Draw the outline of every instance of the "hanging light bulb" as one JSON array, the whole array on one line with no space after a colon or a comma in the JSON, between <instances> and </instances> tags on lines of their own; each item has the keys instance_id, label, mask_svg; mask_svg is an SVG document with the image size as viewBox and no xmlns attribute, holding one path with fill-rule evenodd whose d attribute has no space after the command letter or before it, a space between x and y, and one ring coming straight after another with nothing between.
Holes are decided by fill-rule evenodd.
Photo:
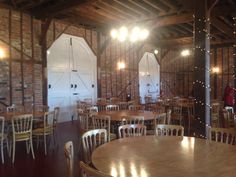
<instances>
[{"instance_id":1,"label":"hanging light bulb","mask_svg":"<svg viewBox=\"0 0 236 177\"><path fill-rule=\"evenodd\" d=\"M140 40L145 40L149 35L149 31L147 29L143 29L143 31L142 29L139 36Z\"/></svg>"},{"instance_id":2,"label":"hanging light bulb","mask_svg":"<svg viewBox=\"0 0 236 177\"><path fill-rule=\"evenodd\" d=\"M125 41L128 35L128 29L124 26L123 26L119 29L119 33L118 40L121 42Z\"/></svg>"},{"instance_id":3,"label":"hanging light bulb","mask_svg":"<svg viewBox=\"0 0 236 177\"><path fill-rule=\"evenodd\" d=\"M181 55L185 57L190 55L190 51L187 49L186 49L182 51L181 54Z\"/></svg>"},{"instance_id":4,"label":"hanging light bulb","mask_svg":"<svg viewBox=\"0 0 236 177\"><path fill-rule=\"evenodd\" d=\"M158 54L158 50L156 48L154 51L154 54L158 55L156 54Z\"/></svg>"},{"instance_id":5,"label":"hanging light bulb","mask_svg":"<svg viewBox=\"0 0 236 177\"><path fill-rule=\"evenodd\" d=\"M216 66L212 68L212 73L218 74L220 71L219 67Z\"/></svg>"},{"instance_id":6,"label":"hanging light bulb","mask_svg":"<svg viewBox=\"0 0 236 177\"><path fill-rule=\"evenodd\" d=\"M133 42L137 41L139 37L140 33L140 28L138 27L134 27L132 30L130 37L130 41Z\"/></svg>"},{"instance_id":7,"label":"hanging light bulb","mask_svg":"<svg viewBox=\"0 0 236 177\"><path fill-rule=\"evenodd\" d=\"M117 30L113 29L112 29L110 33L110 34L113 39L116 39L118 37L118 33Z\"/></svg>"},{"instance_id":8,"label":"hanging light bulb","mask_svg":"<svg viewBox=\"0 0 236 177\"><path fill-rule=\"evenodd\" d=\"M123 62L119 62L118 61L117 66L119 70L124 69L125 69L125 63Z\"/></svg>"}]
</instances>

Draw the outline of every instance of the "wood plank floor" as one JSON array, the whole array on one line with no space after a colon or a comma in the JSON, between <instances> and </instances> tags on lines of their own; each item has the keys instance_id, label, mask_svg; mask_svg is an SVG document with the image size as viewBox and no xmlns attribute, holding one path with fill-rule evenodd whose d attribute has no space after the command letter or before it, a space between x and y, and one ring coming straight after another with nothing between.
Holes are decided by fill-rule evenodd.
<instances>
[{"instance_id":1,"label":"wood plank floor","mask_svg":"<svg viewBox=\"0 0 236 177\"><path fill-rule=\"evenodd\" d=\"M67 177L66 161L64 157L64 153L63 148L66 141L72 140L74 144L75 158L75 176L79 176L78 173L78 162L81 155L80 150L79 144L79 140L80 136L78 122L74 121L70 122L58 124L57 131L57 146L54 147L52 146L48 148L48 155L45 157L44 152L43 144L42 143L37 150L36 143L34 143L35 157L34 161L31 155L26 153L25 143L21 142L17 143L16 146L15 163L12 165L11 160L7 155L6 148L5 149L5 164L0 164L0 177Z\"/></svg>"}]
</instances>

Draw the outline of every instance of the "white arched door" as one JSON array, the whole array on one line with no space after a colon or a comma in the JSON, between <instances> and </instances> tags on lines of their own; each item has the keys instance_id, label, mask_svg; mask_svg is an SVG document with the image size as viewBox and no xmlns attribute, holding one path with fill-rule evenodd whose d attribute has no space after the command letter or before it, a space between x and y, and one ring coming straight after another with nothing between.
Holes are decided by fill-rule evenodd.
<instances>
[{"instance_id":1,"label":"white arched door","mask_svg":"<svg viewBox=\"0 0 236 177\"><path fill-rule=\"evenodd\" d=\"M153 53L145 52L139 63L139 88L140 96L142 100L142 104L143 103L145 102L145 98L146 96L151 97L155 101L160 94L160 67Z\"/></svg>"},{"instance_id":2,"label":"white arched door","mask_svg":"<svg viewBox=\"0 0 236 177\"><path fill-rule=\"evenodd\" d=\"M61 109L59 118L59 122L71 120L71 118L75 117L75 108L77 100L82 100L86 98L91 98L95 102L97 95L97 61L96 57L84 39L79 37L74 36L65 34L62 34L53 44L48 50L47 60L48 72L48 104L50 107L52 109L58 105Z\"/></svg>"}]
</instances>

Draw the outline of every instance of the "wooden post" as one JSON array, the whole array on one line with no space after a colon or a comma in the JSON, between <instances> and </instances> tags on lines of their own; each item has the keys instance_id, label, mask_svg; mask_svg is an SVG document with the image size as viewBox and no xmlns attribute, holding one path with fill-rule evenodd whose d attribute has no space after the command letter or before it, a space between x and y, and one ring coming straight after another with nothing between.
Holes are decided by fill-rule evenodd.
<instances>
[{"instance_id":1,"label":"wooden post","mask_svg":"<svg viewBox=\"0 0 236 177\"><path fill-rule=\"evenodd\" d=\"M217 98L218 85L217 82L218 78L216 77L218 77L216 72L215 74L214 72L214 99L218 99ZM217 48L214 48L214 66L217 67L218 67L217 64ZM223 74L223 71L222 72Z\"/></svg>"},{"instance_id":2,"label":"wooden post","mask_svg":"<svg viewBox=\"0 0 236 177\"><path fill-rule=\"evenodd\" d=\"M234 88L236 88L236 42L234 42L233 47L233 54L234 68ZM234 38L236 41L236 17L233 17L233 30ZM236 110L236 104L234 104L234 110Z\"/></svg>"},{"instance_id":3,"label":"wooden post","mask_svg":"<svg viewBox=\"0 0 236 177\"><path fill-rule=\"evenodd\" d=\"M41 25L41 36L40 40L41 48L42 54L41 52L42 58L42 71L43 87L43 105L47 105L48 103L48 88L47 69L47 32L51 22L51 19L46 19Z\"/></svg>"},{"instance_id":4,"label":"wooden post","mask_svg":"<svg viewBox=\"0 0 236 177\"><path fill-rule=\"evenodd\" d=\"M206 134L206 124L210 126L210 39L209 35L210 29L209 18L209 14L207 10L207 1L203 0L194 0L194 12L195 16L194 21L194 86L195 108L195 118L196 120L194 126L194 133L196 137L205 138Z\"/></svg>"},{"instance_id":5,"label":"wooden post","mask_svg":"<svg viewBox=\"0 0 236 177\"><path fill-rule=\"evenodd\" d=\"M101 61L100 63L101 59L101 49L100 51L101 47L101 34L99 31L97 34L97 47L98 45L97 49L98 47L97 56L97 93L99 99L101 96Z\"/></svg>"}]
</instances>

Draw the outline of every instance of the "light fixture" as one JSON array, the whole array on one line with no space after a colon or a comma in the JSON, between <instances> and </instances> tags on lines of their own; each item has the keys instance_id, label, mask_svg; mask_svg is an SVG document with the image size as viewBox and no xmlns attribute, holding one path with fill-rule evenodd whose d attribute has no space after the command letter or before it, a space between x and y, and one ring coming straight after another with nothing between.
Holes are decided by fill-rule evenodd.
<instances>
[{"instance_id":1,"label":"light fixture","mask_svg":"<svg viewBox=\"0 0 236 177\"><path fill-rule=\"evenodd\" d=\"M126 39L128 35L128 29L124 26L122 26L119 30L118 40L121 42L124 42Z\"/></svg>"},{"instance_id":2,"label":"light fixture","mask_svg":"<svg viewBox=\"0 0 236 177\"><path fill-rule=\"evenodd\" d=\"M3 59L5 55L4 52L4 51L1 47L0 50L0 59Z\"/></svg>"},{"instance_id":3,"label":"light fixture","mask_svg":"<svg viewBox=\"0 0 236 177\"><path fill-rule=\"evenodd\" d=\"M130 36L130 41L133 42L137 41L139 38L140 32L140 28L136 26L136 27L133 28Z\"/></svg>"},{"instance_id":4,"label":"light fixture","mask_svg":"<svg viewBox=\"0 0 236 177\"><path fill-rule=\"evenodd\" d=\"M149 31L147 29L143 29L140 33L140 37L139 35L140 40L145 40L149 35Z\"/></svg>"},{"instance_id":5,"label":"light fixture","mask_svg":"<svg viewBox=\"0 0 236 177\"><path fill-rule=\"evenodd\" d=\"M112 29L110 33L110 34L113 39L116 39L118 37L118 33L117 30L113 29Z\"/></svg>"},{"instance_id":6,"label":"light fixture","mask_svg":"<svg viewBox=\"0 0 236 177\"><path fill-rule=\"evenodd\" d=\"M125 63L123 62L119 62L118 61L117 66L119 70L124 69L125 69Z\"/></svg>"},{"instance_id":7,"label":"light fixture","mask_svg":"<svg viewBox=\"0 0 236 177\"><path fill-rule=\"evenodd\" d=\"M157 55L159 51L156 49L154 50L154 54L156 54Z\"/></svg>"},{"instance_id":8,"label":"light fixture","mask_svg":"<svg viewBox=\"0 0 236 177\"><path fill-rule=\"evenodd\" d=\"M50 55L50 51L48 49L47 51L47 55Z\"/></svg>"},{"instance_id":9,"label":"light fixture","mask_svg":"<svg viewBox=\"0 0 236 177\"><path fill-rule=\"evenodd\" d=\"M188 49L183 49L185 50L182 50L181 54L184 58L185 57L190 55L190 51Z\"/></svg>"},{"instance_id":10,"label":"light fixture","mask_svg":"<svg viewBox=\"0 0 236 177\"><path fill-rule=\"evenodd\" d=\"M117 39L121 42L123 42L127 40L128 38L130 41L131 42L135 42L139 40L145 40L149 35L149 31L146 29L140 29L140 27L136 26L131 29L133 30L131 30L124 26L121 26L119 30L115 29L113 29L110 31L110 35L112 39Z\"/></svg>"},{"instance_id":11,"label":"light fixture","mask_svg":"<svg viewBox=\"0 0 236 177\"><path fill-rule=\"evenodd\" d=\"M212 73L218 74L220 71L219 67L215 66L216 67L212 67Z\"/></svg>"}]
</instances>

